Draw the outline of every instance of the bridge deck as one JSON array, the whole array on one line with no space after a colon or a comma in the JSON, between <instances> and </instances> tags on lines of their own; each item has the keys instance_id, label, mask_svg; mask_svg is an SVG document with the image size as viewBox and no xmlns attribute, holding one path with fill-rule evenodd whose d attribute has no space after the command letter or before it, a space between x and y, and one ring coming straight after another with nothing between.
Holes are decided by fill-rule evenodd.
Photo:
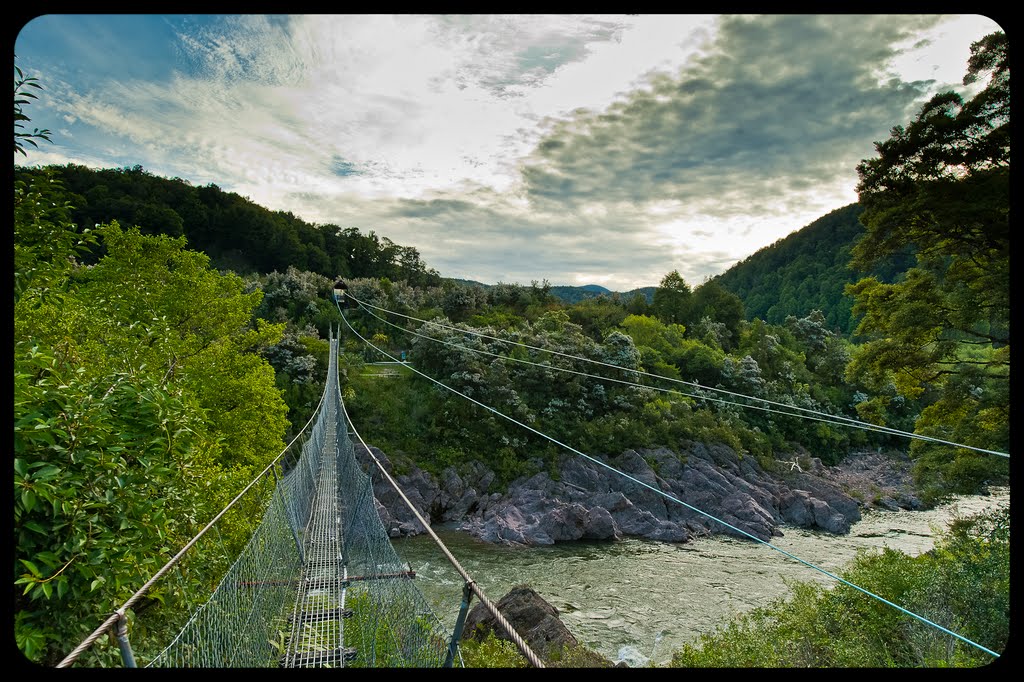
<instances>
[{"instance_id":1,"label":"bridge deck","mask_svg":"<svg viewBox=\"0 0 1024 682\"><path fill-rule=\"evenodd\" d=\"M281 662L282 667L341 667L355 656L355 651L344 647L344 622L352 613L345 606L348 578L343 555L343 530L338 498L336 420L332 414L328 424L314 498L308 523L303 535L304 563L291 621L291 632L286 653ZM337 410L336 404L327 409Z\"/></svg>"}]
</instances>

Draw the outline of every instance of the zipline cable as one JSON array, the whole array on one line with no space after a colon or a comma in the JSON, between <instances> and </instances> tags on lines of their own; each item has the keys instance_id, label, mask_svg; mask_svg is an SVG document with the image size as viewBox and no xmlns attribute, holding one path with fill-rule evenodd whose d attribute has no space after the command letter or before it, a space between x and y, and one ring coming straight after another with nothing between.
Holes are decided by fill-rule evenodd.
<instances>
[{"instance_id":1,"label":"zipline cable","mask_svg":"<svg viewBox=\"0 0 1024 682\"><path fill-rule=\"evenodd\" d=\"M636 370L555 350L542 348L519 342L493 336L472 330L464 329L434 321L424 320L361 301L350 294L346 294L346 298L350 299L362 306L367 306L389 314L425 324L430 324L464 334L468 334L555 355L670 382L691 386L700 390L713 391L807 413L820 415L871 430L914 439L942 444L1008 458L1008 453L976 447L898 429L873 424L840 415L834 415L809 408L786 404L761 397L751 396L721 388L707 386L694 382L652 374L642 370ZM737 403L741 406L754 408L755 406Z\"/></svg>"},{"instance_id":2,"label":"zipline cable","mask_svg":"<svg viewBox=\"0 0 1024 682\"><path fill-rule=\"evenodd\" d=\"M397 325L381 317L364 307L365 312L386 324L406 333L438 343L471 352L554 371L562 372L599 380L612 382L670 394L679 395L718 403L768 412L798 418L818 421L833 425L872 431L888 434L893 434L887 428L869 424L861 425L825 418L773 409L769 407L741 403L711 396L685 392L680 390L648 385L616 378L592 374L554 365L535 362L478 349L439 339ZM637 370L620 368L623 372L642 373ZM433 321L426 324L435 324Z\"/></svg>"},{"instance_id":3,"label":"zipline cable","mask_svg":"<svg viewBox=\"0 0 1024 682\"><path fill-rule=\"evenodd\" d=\"M861 587L755 536L675 497L603 462L542 432L458 391L410 366L410 370L449 391L517 425L530 431L539 436L666 498L706 517L734 531L768 547L804 565L892 607L917 620L997 658L999 654L973 641ZM366 339L356 331L338 306L339 312L347 327L361 340L367 345L393 361L398 362L398 360Z\"/></svg>"}]
</instances>

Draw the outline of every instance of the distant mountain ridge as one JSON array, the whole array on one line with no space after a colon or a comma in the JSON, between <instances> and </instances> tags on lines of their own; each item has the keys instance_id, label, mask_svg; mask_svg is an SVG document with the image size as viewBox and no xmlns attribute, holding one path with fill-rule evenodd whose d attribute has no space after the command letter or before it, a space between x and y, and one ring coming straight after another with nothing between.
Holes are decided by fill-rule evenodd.
<instances>
[{"instance_id":1,"label":"distant mountain ridge","mask_svg":"<svg viewBox=\"0 0 1024 682\"><path fill-rule=\"evenodd\" d=\"M591 284L590 285L574 286L564 285L550 286L550 293L566 304L573 304L588 299L603 296L610 297L619 296L621 300L628 302L637 294L643 296L647 303L651 303L656 287L652 286L639 288L623 292L615 292L601 285ZM463 286L472 286L486 289L495 285L485 284L477 281L457 278L446 278L447 280Z\"/></svg>"},{"instance_id":2,"label":"distant mountain ridge","mask_svg":"<svg viewBox=\"0 0 1024 682\"><path fill-rule=\"evenodd\" d=\"M552 286L549 292L564 302L570 304L579 302L588 299L603 296L611 298L617 296L624 302L628 302L638 294L642 295L648 303L651 303L656 287L652 286L639 288L624 292L616 292L599 285L585 285L581 286Z\"/></svg>"}]
</instances>

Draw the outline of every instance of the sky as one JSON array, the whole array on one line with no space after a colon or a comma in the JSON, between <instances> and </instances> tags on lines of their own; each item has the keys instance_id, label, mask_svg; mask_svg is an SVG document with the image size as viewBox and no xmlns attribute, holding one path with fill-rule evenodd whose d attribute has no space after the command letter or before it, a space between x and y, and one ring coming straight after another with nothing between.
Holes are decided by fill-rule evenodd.
<instances>
[{"instance_id":1,"label":"sky","mask_svg":"<svg viewBox=\"0 0 1024 682\"><path fill-rule=\"evenodd\" d=\"M271 210L289 211L310 223L355 227L418 250L424 262L445 276L491 283L599 284L618 292L653 285L676 269L692 287L835 209L856 202L857 166L896 125L906 125L934 92L974 93L962 85L971 43L1001 27L982 15L273 15L48 15L28 20L15 39L16 64L45 88L27 109L31 127L48 128L53 140L14 158L18 165L80 164L98 169L140 165L155 175L233 191Z\"/></svg>"}]
</instances>

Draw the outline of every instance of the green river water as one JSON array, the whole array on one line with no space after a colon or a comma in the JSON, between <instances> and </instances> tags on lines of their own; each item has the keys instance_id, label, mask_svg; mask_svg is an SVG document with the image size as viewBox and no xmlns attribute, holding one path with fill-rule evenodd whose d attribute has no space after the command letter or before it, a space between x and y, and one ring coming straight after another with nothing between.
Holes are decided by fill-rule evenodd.
<instances>
[{"instance_id":1,"label":"green river water","mask_svg":"<svg viewBox=\"0 0 1024 682\"><path fill-rule=\"evenodd\" d=\"M579 641L614 661L624 660L631 666L666 663L678 646L714 629L732 616L788 594L788 583L814 581L834 584L836 580L765 545L753 541L719 537L703 538L679 545L631 539L613 542L578 542L527 548L489 545L457 531L435 528L439 536L492 602L496 602L514 585L526 583L559 610L561 620ZM837 572L860 550L887 546L914 555L931 549L936 531L944 530L955 515L968 515L1009 502L1009 489L997 489L987 496L970 496L928 511L869 512L844 536L783 527L784 536L772 538L772 545L826 571ZM433 606L435 614L451 629L456 619L463 581L427 535L394 541L395 548L417 574L417 584Z\"/></svg>"}]
</instances>

